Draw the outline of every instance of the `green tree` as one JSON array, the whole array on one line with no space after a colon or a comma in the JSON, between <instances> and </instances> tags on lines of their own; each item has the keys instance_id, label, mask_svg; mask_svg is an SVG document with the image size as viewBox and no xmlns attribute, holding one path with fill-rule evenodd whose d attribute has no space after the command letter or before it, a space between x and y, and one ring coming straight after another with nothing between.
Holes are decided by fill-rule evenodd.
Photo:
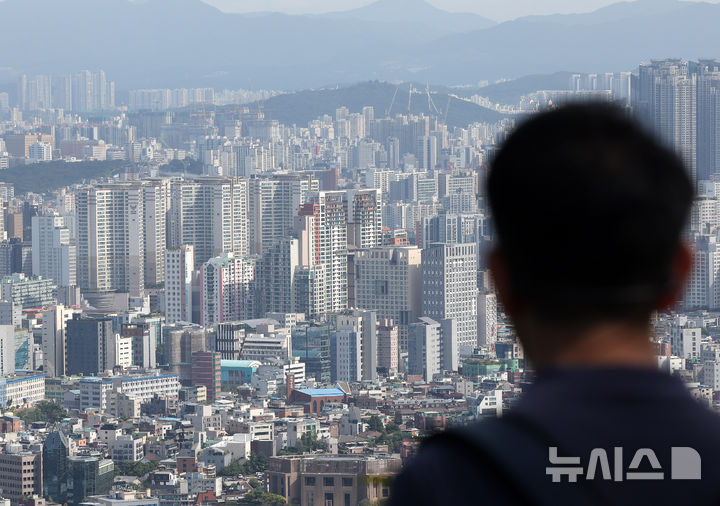
<instances>
[{"instance_id":1,"label":"green tree","mask_svg":"<svg viewBox=\"0 0 720 506\"><path fill-rule=\"evenodd\" d=\"M55 423L60 421L68 416L67 411L55 402L43 400L38 402L33 409L18 410L15 414L23 420L26 425L38 421L44 421L50 423Z\"/></svg>"},{"instance_id":2,"label":"green tree","mask_svg":"<svg viewBox=\"0 0 720 506\"><path fill-rule=\"evenodd\" d=\"M258 453L251 453L250 457L242 463L240 460L235 460L218 472L218 475L223 476L250 475L259 472L267 471L269 465L269 461L265 455Z\"/></svg>"},{"instance_id":3,"label":"green tree","mask_svg":"<svg viewBox=\"0 0 720 506\"><path fill-rule=\"evenodd\" d=\"M375 431L380 432L384 432L385 428L385 427L382 422L378 415L372 414L368 422L369 429Z\"/></svg>"},{"instance_id":4,"label":"green tree","mask_svg":"<svg viewBox=\"0 0 720 506\"><path fill-rule=\"evenodd\" d=\"M141 462L143 461L139 461L135 462L124 462L116 463L115 468L115 476L132 476L141 477L157 469L160 463L156 461Z\"/></svg>"},{"instance_id":5,"label":"green tree","mask_svg":"<svg viewBox=\"0 0 720 506\"><path fill-rule=\"evenodd\" d=\"M129 164L124 161L109 160L105 161L86 161L70 163L60 160L34 164L30 166L21 165L1 171L0 180L14 185L16 196L29 192L44 193L69 185L82 182L84 180L108 177L124 171Z\"/></svg>"},{"instance_id":6,"label":"green tree","mask_svg":"<svg viewBox=\"0 0 720 506\"><path fill-rule=\"evenodd\" d=\"M282 496L265 492L258 489L256 489L244 495L244 501L249 504L255 504L263 506L278 506L288 504Z\"/></svg>"},{"instance_id":7,"label":"green tree","mask_svg":"<svg viewBox=\"0 0 720 506\"><path fill-rule=\"evenodd\" d=\"M395 453L399 452L403 441L410 440L410 436L403 433L400 429L398 425L393 422L389 422L383 429L380 436L374 439L374 445L384 444L388 444L388 449L391 453Z\"/></svg>"}]
</instances>

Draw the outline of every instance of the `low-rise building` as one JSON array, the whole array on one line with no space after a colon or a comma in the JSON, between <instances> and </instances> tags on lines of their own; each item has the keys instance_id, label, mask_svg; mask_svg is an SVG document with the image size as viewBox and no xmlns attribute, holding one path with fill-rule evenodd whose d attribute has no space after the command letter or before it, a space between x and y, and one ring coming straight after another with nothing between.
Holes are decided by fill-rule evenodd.
<instances>
[{"instance_id":1,"label":"low-rise building","mask_svg":"<svg viewBox=\"0 0 720 506\"><path fill-rule=\"evenodd\" d=\"M330 504L342 505L347 504L356 505L366 500L372 502L388 498L390 491L387 479L400 471L401 459L395 456L384 457L344 456L293 456L291 457L274 457L270 459L270 467L267 473L269 492L284 497L288 503L310 506Z\"/></svg>"},{"instance_id":2,"label":"low-rise building","mask_svg":"<svg viewBox=\"0 0 720 506\"><path fill-rule=\"evenodd\" d=\"M27 373L29 374L17 374L0 378L0 406L16 406L29 407L40 401L45 399L45 377L41 374Z\"/></svg>"}]
</instances>

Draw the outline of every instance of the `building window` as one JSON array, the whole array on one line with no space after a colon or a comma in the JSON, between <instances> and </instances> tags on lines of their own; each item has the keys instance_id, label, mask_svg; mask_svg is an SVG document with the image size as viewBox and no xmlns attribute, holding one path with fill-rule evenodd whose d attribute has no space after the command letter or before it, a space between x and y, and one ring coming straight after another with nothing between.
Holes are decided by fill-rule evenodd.
<instances>
[{"instance_id":1,"label":"building window","mask_svg":"<svg viewBox=\"0 0 720 506\"><path fill-rule=\"evenodd\" d=\"M316 483L315 478L316 477L305 477L305 486L315 486Z\"/></svg>"},{"instance_id":2,"label":"building window","mask_svg":"<svg viewBox=\"0 0 720 506\"><path fill-rule=\"evenodd\" d=\"M330 487L334 486L334 477L324 477L323 480L323 485L326 487Z\"/></svg>"},{"instance_id":3,"label":"building window","mask_svg":"<svg viewBox=\"0 0 720 506\"><path fill-rule=\"evenodd\" d=\"M352 487L353 485L353 481L352 477L343 477L342 480L342 486L345 487Z\"/></svg>"}]
</instances>

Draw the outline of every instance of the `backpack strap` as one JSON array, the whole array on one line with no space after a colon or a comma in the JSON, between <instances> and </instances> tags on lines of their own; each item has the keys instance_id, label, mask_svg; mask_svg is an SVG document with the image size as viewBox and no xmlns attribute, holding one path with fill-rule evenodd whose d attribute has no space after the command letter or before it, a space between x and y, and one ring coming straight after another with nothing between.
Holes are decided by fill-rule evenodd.
<instances>
[{"instance_id":1,"label":"backpack strap","mask_svg":"<svg viewBox=\"0 0 720 506\"><path fill-rule=\"evenodd\" d=\"M516 492L523 496L527 504L538 506L595 506L612 504L603 498L595 486L581 478L578 482L568 483L567 479L560 483L553 482L551 476L546 473L546 469L551 466L549 459L550 447L559 447L537 427L524 419L511 414L499 419L490 419L461 428L448 430L428 440L427 444L440 443L451 443L487 460L514 486ZM556 452L560 455L569 455L560 449Z\"/></svg>"}]
</instances>

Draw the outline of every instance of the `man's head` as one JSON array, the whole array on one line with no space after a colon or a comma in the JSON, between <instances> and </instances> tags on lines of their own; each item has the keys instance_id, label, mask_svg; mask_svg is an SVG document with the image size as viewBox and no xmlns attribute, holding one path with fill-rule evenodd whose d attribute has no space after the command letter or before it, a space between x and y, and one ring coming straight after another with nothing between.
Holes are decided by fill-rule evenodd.
<instances>
[{"instance_id":1,"label":"man's head","mask_svg":"<svg viewBox=\"0 0 720 506\"><path fill-rule=\"evenodd\" d=\"M622 110L601 104L569 106L537 115L520 125L510 136L492 163L487 182L488 197L495 224L496 242L490 263L501 299L518 326L518 330L529 353L538 346L559 347L568 343L528 343L520 328L522 322L532 322L569 339L593 326L610 322L645 326L652 311L669 306L678 294L689 267L689 257L681 242L681 233L687 218L693 194L691 181L678 157L628 119Z\"/></svg>"}]
</instances>

